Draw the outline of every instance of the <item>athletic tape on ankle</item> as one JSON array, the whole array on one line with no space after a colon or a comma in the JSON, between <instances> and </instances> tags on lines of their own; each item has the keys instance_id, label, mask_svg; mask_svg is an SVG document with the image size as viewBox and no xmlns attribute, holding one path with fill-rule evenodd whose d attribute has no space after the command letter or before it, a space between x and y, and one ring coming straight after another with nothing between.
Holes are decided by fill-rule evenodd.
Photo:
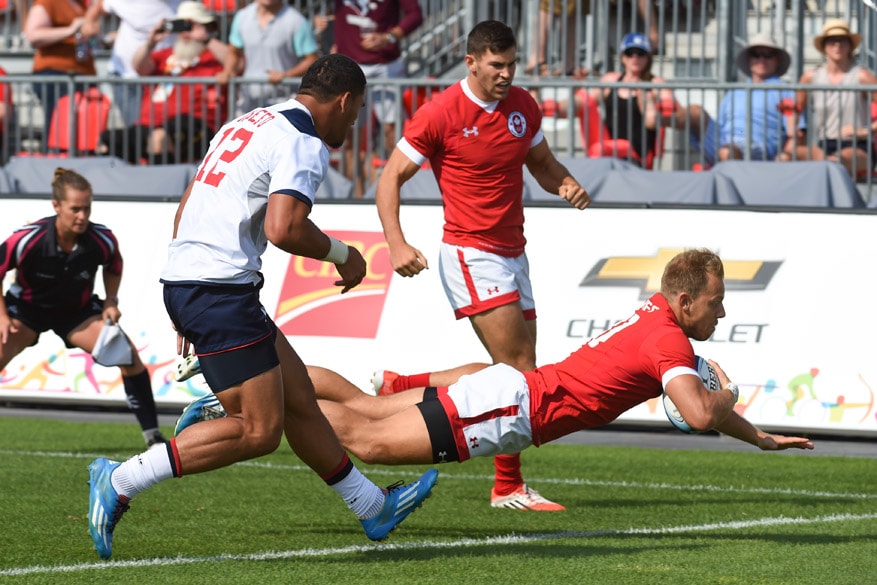
<instances>
[{"instance_id":1,"label":"athletic tape on ankle","mask_svg":"<svg viewBox=\"0 0 877 585\"><path fill-rule=\"evenodd\" d=\"M328 254L321 260L324 261L331 262L335 264L343 264L347 261L349 253L349 249L347 244L330 236L329 238L330 242L330 248Z\"/></svg>"}]
</instances>

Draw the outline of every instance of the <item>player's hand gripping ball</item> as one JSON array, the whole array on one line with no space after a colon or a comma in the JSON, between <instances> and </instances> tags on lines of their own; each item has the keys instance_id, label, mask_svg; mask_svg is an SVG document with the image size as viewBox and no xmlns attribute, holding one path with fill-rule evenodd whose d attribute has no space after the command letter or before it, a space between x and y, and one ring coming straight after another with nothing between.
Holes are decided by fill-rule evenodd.
<instances>
[{"instance_id":1,"label":"player's hand gripping ball","mask_svg":"<svg viewBox=\"0 0 877 585\"><path fill-rule=\"evenodd\" d=\"M708 391L718 391L721 389L718 377L715 371L705 359L699 356L695 356L695 367ZM676 406L668 395L664 393L662 399L665 412L670 422L680 431L691 434L695 434L699 432L692 429L684 419Z\"/></svg>"}]
</instances>

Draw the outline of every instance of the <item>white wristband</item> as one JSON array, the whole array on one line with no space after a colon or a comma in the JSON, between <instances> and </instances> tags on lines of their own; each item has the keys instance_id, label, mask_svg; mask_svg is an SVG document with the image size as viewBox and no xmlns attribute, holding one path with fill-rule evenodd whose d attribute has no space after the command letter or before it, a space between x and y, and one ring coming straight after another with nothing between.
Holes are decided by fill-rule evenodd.
<instances>
[{"instance_id":1,"label":"white wristband","mask_svg":"<svg viewBox=\"0 0 877 585\"><path fill-rule=\"evenodd\" d=\"M331 262L335 264L343 264L347 261L349 253L349 249L347 244L339 240L329 236L330 244L330 248L328 254L321 260L324 261Z\"/></svg>"}]
</instances>

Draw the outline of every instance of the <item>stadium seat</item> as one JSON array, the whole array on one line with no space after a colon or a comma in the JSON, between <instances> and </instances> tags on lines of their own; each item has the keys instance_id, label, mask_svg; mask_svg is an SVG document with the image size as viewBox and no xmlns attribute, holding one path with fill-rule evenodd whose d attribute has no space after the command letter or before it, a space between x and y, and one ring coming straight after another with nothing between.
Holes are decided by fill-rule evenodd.
<instances>
[{"instance_id":1,"label":"stadium seat","mask_svg":"<svg viewBox=\"0 0 877 585\"><path fill-rule=\"evenodd\" d=\"M92 154L96 152L98 146L100 135L106 128L111 105L110 99L97 88L89 88L84 92L74 92L74 103L75 120L73 130L76 140L76 148L78 152ZM49 150L65 153L70 151L70 123L69 119L70 109L69 104L70 96L66 95L59 99L53 113L47 144Z\"/></svg>"},{"instance_id":2,"label":"stadium seat","mask_svg":"<svg viewBox=\"0 0 877 585\"><path fill-rule=\"evenodd\" d=\"M659 127L654 145L648 150L645 161L632 149L629 141L625 139L613 139L601 117L599 107L586 90L579 90L577 93L581 100L582 106L576 113L580 123L583 147L589 158L611 157L629 160L648 170L653 169L655 159L663 155L666 130Z\"/></svg>"},{"instance_id":3,"label":"stadium seat","mask_svg":"<svg viewBox=\"0 0 877 585\"><path fill-rule=\"evenodd\" d=\"M78 91L73 94L74 106L73 104L74 118L72 128L70 121L70 95L61 96L58 100L53 112L46 142L46 153L19 152L16 156L23 157L34 156L65 157L70 156L70 140L71 130L75 138L76 155L92 155L96 154L100 136L107 126L111 104L110 99L95 86L82 92Z\"/></svg>"},{"instance_id":4,"label":"stadium seat","mask_svg":"<svg viewBox=\"0 0 877 585\"><path fill-rule=\"evenodd\" d=\"M237 0L203 0L205 7L209 10L218 13L224 13L233 14L238 9Z\"/></svg>"}]
</instances>

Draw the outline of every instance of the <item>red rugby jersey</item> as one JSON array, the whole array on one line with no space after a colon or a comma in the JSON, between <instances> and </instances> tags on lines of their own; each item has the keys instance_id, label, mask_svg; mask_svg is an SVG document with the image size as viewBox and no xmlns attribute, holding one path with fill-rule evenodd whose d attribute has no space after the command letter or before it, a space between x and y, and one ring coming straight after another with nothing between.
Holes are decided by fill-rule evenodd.
<instances>
[{"instance_id":1,"label":"red rugby jersey","mask_svg":"<svg viewBox=\"0 0 877 585\"><path fill-rule=\"evenodd\" d=\"M417 164L429 159L442 194L445 220L443 242L471 247L509 257L519 256L524 250L523 163L530 149L544 139L541 129L541 111L532 96L522 88L512 87L509 96L503 100L485 103L475 98L463 79L420 107L407 125L400 147Z\"/></svg>"}]
</instances>

